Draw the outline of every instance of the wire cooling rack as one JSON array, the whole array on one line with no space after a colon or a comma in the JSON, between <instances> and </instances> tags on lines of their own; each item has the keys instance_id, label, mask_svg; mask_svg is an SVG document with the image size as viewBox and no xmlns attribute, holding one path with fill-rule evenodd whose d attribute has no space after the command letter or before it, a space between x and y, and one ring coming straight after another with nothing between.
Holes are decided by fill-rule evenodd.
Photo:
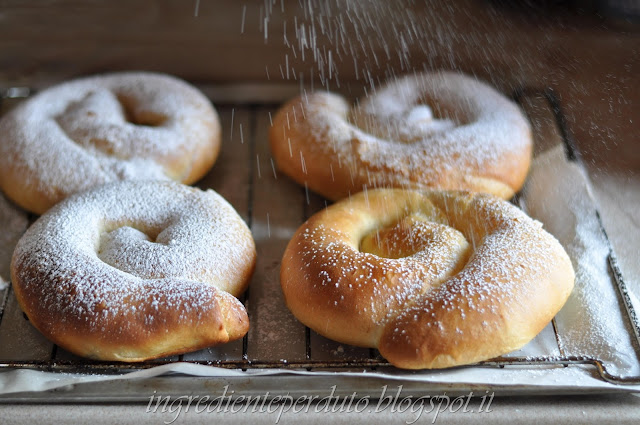
<instances>
[{"instance_id":1,"label":"wire cooling rack","mask_svg":"<svg viewBox=\"0 0 640 425\"><path fill-rule=\"evenodd\" d=\"M117 374L125 371L145 369L177 361L245 371L251 369L283 369L337 371L371 371L393 367L374 350L348 346L325 339L296 321L286 309L279 291L278 275L280 258L290 235L287 229L295 229L309 216L326 205L325 200L277 174L267 146L267 132L276 104L253 103L231 104L216 104L223 127L223 144L221 157L211 173L200 182L199 186L213 188L228 199L249 225L257 241L258 261L253 281L243 299L253 327L243 340L189 354L139 363L101 362L76 357L44 339L28 322L27 318L20 310L10 288L0 291L0 370L23 369L94 374ZM603 380L619 385L640 384L640 376L621 376L614 374L603 360L594 357L566 355L562 347L560 334L554 318L551 326L557 343L558 355L545 355L533 357L505 356L472 365L490 368L558 366L587 365L595 368ZM533 120L532 114L546 113L553 118L543 125L557 129L569 160L580 162L580 157L558 98L553 91L522 88L513 93L513 99L520 104L533 98L538 102L539 108L526 111ZM610 247L609 258L611 281L619 293L628 327L633 330L636 350L640 345L640 325L614 254ZM0 112L5 112L15 104L34 94L32 89L25 87L12 87L1 92ZM601 229L606 238L606 232L600 220Z\"/></svg>"}]
</instances>

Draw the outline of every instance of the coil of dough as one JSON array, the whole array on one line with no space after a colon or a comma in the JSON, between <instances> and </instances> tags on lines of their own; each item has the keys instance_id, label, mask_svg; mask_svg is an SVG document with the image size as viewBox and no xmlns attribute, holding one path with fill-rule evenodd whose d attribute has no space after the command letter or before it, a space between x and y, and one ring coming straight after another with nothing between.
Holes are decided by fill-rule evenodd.
<instances>
[{"instance_id":1,"label":"coil of dough","mask_svg":"<svg viewBox=\"0 0 640 425\"><path fill-rule=\"evenodd\" d=\"M529 123L517 106L490 86L471 77L452 72L435 72L407 76L393 81L373 92L352 107L343 96L326 92L304 94L284 105L275 115L270 133L270 143L274 159L279 169L294 180L329 199L337 200L366 189L393 187L400 188L466 190L490 193L505 199L512 197L522 186L530 165L532 141Z\"/></svg>"},{"instance_id":2,"label":"coil of dough","mask_svg":"<svg viewBox=\"0 0 640 425\"><path fill-rule=\"evenodd\" d=\"M249 321L244 305L236 298L246 289L254 267L256 255L254 241L245 223L225 200L213 191L203 191L173 182L145 181L111 183L67 198L38 219L19 241L13 256L11 268L13 286L18 302L34 326L51 341L80 356L111 361L138 361L191 351L240 338L248 331Z\"/></svg>"},{"instance_id":3,"label":"coil of dough","mask_svg":"<svg viewBox=\"0 0 640 425\"><path fill-rule=\"evenodd\" d=\"M108 182L135 179L170 179L190 184L201 178L213 165L218 155L220 143L220 127L217 114L206 97L195 88L185 82L171 76L144 72L107 74L74 80L49 88L27 100L0 119L0 187L10 199L29 211L41 214L68 195Z\"/></svg>"},{"instance_id":4,"label":"coil of dough","mask_svg":"<svg viewBox=\"0 0 640 425\"><path fill-rule=\"evenodd\" d=\"M562 307L573 288L574 273L570 260L561 245L536 222L510 203L490 195L440 191L422 192L398 189L379 189L361 193L332 205L313 216L297 230L284 253L281 271L281 283L287 306L300 321L323 336L352 345L378 348L381 354L395 366L412 369L441 368L478 362L518 349L535 337Z\"/></svg>"}]
</instances>

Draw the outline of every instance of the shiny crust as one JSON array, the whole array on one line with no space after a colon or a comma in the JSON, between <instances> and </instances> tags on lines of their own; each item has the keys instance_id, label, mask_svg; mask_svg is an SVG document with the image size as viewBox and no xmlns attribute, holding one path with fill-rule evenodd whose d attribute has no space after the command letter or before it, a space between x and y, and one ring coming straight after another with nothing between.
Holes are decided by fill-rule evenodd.
<instances>
[{"instance_id":1,"label":"shiny crust","mask_svg":"<svg viewBox=\"0 0 640 425\"><path fill-rule=\"evenodd\" d=\"M206 97L195 88L183 81L167 75L141 72L107 74L74 80L50 88L27 100L0 119L0 187L10 199L22 207L37 214L41 214L69 195L107 182L135 179L169 179L188 184L198 181L212 167L219 153L221 132L217 114Z\"/></svg>"},{"instance_id":2,"label":"shiny crust","mask_svg":"<svg viewBox=\"0 0 640 425\"><path fill-rule=\"evenodd\" d=\"M517 106L488 85L459 73L442 72L419 74L398 79L377 90L374 95L362 99L358 106L351 107L342 96L321 92L305 94L288 102L275 114L270 132L270 143L274 159L279 169L297 182L332 200L337 200L366 189L389 187L422 189L427 188L486 192L508 200L522 186L529 168L532 150L531 131L527 120Z\"/></svg>"},{"instance_id":3,"label":"shiny crust","mask_svg":"<svg viewBox=\"0 0 640 425\"><path fill-rule=\"evenodd\" d=\"M34 326L51 341L78 355L95 359L136 362L191 351L241 338L248 332L249 321L245 308L237 298L246 288L254 269L256 256L255 247L250 231L231 206L213 191L203 191L171 182L118 182L70 197L39 218L19 241L13 256L11 268L13 286L18 302ZM123 230L133 237L121 236Z\"/></svg>"},{"instance_id":4,"label":"shiny crust","mask_svg":"<svg viewBox=\"0 0 640 425\"><path fill-rule=\"evenodd\" d=\"M343 343L378 348L384 357L397 367L413 369L450 367L482 361L520 348L537 335L564 304L574 285L574 273L570 260L560 244L535 221L510 204L490 195L461 192L423 192L386 189L361 193L337 203L314 215L296 231L282 258L281 283L287 305L299 320L320 334Z\"/></svg>"}]
</instances>

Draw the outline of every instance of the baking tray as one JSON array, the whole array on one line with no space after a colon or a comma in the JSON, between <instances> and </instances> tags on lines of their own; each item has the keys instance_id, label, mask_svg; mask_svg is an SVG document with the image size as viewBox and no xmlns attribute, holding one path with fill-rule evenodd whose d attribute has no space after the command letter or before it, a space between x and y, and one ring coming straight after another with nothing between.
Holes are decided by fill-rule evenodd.
<instances>
[{"instance_id":1,"label":"baking tray","mask_svg":"<svg viewBox=\"0 0 640 425\"><path fill-rule=\"evenodd\" d=\"M248 394L297 394L320 393L338 382L335 394L347 396L356 391L362 395L379 393L380 383L370 372L394 369L375 350L349 346L326 339L300 324L286 309L279 286L280 258L292 233L306 218L327 205L327 201L278 173L270 154L267 141L271 118L281 101L296 93L297 87L241 87L202 87L216 105L223 128L223 144L220 157L211 172L197 184L203 188L213 188L231 203L251 228L257 244L258 262L250 288L242 299L249 313L252 328L242 340L192 353L140 363L97 362L77 357L49 342L34 329L20 310L10 288L0 291L0 370L25 369L62 373L101 374L121 374L127 371L146 369L177 362L195 363L240 371L265 370L287 371L292 370L334 372L332 376L256 376L217 378L175 376L150 378L143 381L121 381L105 382L78 391L73 388L37 393L0 396L0 401L145 401L160 388L164 394L182 394L199 389L215 392L231 383ZM534 125L535 150L539 152L556 143L563 143L568 159L579 162L580 158L558 99L552 90L521 88L513 93L512 98L520 104ZM559 354L530 357L508 355L470 366L489 368L507 368L590 367L604 380L617 385L640 384L640 376L619 376L601 359L588 356L571 356L564 353L559 332L554 318L551 328L555 335ZM523 385L502 387L493 385L429 384L418 382L402 382L405 394L448 393L453 394L485 389L507 393L550 394L544 387ZM613 252L609 249L611 282L618 292L627 328L633 330L635 354L639 356L640 327ZM12 87L2 91L1 112L33 94L34 90L27 87ZM557 389L553 392L575 392L575 388Z\"/></svg>"}]
</instances>

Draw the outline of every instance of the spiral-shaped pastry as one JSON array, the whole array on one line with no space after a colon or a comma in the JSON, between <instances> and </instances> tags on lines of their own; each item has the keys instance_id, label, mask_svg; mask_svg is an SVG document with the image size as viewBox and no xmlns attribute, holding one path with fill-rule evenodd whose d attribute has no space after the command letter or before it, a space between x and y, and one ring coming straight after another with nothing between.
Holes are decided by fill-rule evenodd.
<instances>
[{"instance_id":1,"label":"spiral-shaped pastry","mask_svg":"<svg viewBox=\"0 0 640 425\"><path fill-rule=\"evenodd\" d=\"M109 74L70 81L50 88L29 99L11 111L0 120L0 187L10 199L29 211L41 214L58 202L71 194L105 183L122 180L169 179L189 184L198 180L211 168L218 154L220 143L220 127L217 114L205 96L186 82L166 75L138 72Z\"/></svg>"},{"instance_id":2,"label":"spiral-shaped pastry","mask_svg":"<svg viewBox=\"0 0 640 425\"><path fill-rule=\"evenodd\" d=\"M507 199L521 188L530 165L532 142L529 123L517 106L487 84L459 73L439 72L413 75L398 79L378 89L353 107L340 95L320 92L305 94L285 104L274 117L270 135L271 148L278 167L291 178L330 199L337 200L366 189L390 187L423 189L428 188L485 192Z\"/></svg>"},{"instance_id":3,"label":"spiral-shaped pastry","mask_svg":"<svg viewBox=\"0 0 640 425\"><path fill-rule=\"evenodd\" d=\"M296 231L282 258L281 283L287 305L299 320L322 335L344 343L375 348L393 364L402 368L440 368L477 362L520 348L540 332L567 300L574 283L574 272L570 261L562 246L535 221L507 202L490 195L440 191L423 192L395 189L381 189L361 193L332 205L313 216Z\"/></svg>"},{"instance_id":4,"label":"spiral-shaped pastry","mask_svg":"<svg viewBox=\"0 0 640 425\"><path fill-rule=\"evenodd\" d=\"M13 256L11 269L13 286L18 302L34 326L53 342L78 355L103 360L137 361L190 351L240 338L248 331L249 321L244 306L235 298L245 290L254 267L256 254L251 233L240 217L226 201L213 191L203 191L173 182L117 182L75 195L57 205L36 221L19 241Z\"/></svg>"}]
</instances>

